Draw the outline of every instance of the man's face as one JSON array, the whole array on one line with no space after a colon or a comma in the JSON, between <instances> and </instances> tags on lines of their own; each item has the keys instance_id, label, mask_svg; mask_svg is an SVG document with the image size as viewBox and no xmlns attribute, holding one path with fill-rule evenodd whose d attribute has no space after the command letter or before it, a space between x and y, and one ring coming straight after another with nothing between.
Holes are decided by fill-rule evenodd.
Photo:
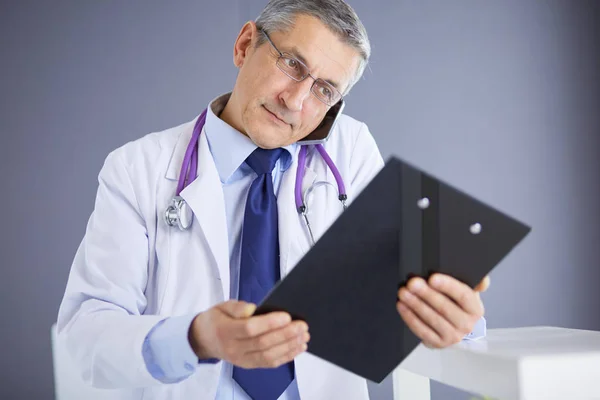
<instances>
[{"instance_id":1,"label":"man's face","mask_svg":"<svg viewBox=\"0 0 600 400\"><path fill-rule=\"evenodd\" d=\"M286 146L304 138L317 127L330 107L315 97L310 90L314 81L310 76L300 82L294 81L279 69L276 64L279 54L268 41L257 48L254 46L260 34L253 23L248 23L243 28L237 41L234 56L235 63L240 69L234 90L235 106L234 127L247 135L260 147L269 149ZM316 18L305 16L298 16L292 29L288 32L269 32L270 39L280 52L289 54L304 62L313 76L334 84L341 94L349 86L360 61L360 56L356 50L343 43Z\"/></svg>"}]
</instances>

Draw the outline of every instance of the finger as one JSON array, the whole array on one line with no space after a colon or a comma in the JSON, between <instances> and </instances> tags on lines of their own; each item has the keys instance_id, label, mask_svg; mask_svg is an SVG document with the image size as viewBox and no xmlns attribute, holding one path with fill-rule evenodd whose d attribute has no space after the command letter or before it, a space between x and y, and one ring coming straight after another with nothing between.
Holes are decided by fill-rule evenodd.
<instances>
[{"instance_id":1,"label":"finger","mask_svg":"<svg viewBox=\"0 0 600 400\"><path fill-rule=\"evenodd\" d=\"M268 332L253 338L243 339L240 343L248 352L259 351L263 351L291 340L296 339L300 344L305 343L309 340L308 325L303 321L294 321L294 322L282 328Z\"/></svg>"},{"instance_id":2,"label":"finger","mask_svg":"<svg viewBox=\"0 0 600 400\"><path fill-rule=\"evenodd\" d=\"M402 287L400 297L401 303L405 304L425 325L434 330L443 345L453 344L461 340L464 335L470 329L468 324L469 320L469 315L463 312L458 316L466 321L465 325L467 328L462 332L458 329L442 315L438 313L424 301L416 295L412 294L408 289ZM447 303L452 300L446 299Z\"/></svg>"},{"instance_id":3,"label":"finger","mask_svg":"<svg viewBox=\"0 0 600 400\"><path fill-rule=\"evenodd\" d=\"M307 349L307 345L305 341L300 341L294 338L262 351L257 351L248 353L245 358L249 360L254 367L269 368L275 368L292 360Z\"/></svg>"},{"instance_id":4,"label":"finger","mask_svg":"<svg viewBox=\"0 0 600 400\"><path fill-rule=\"evenodd\" d=\"M219 305L219 309L223 312L228 316L236 319L243 318L247 318L251 316L254 312L256 308L256 305L242 301L230 300Z\"/></svg>"},{"instance_id":5,"label":"finger","mask_svg":"<svg viewBox=\"0 0 600 400\"><path fill-rule=\"evenodd\" d=\"M481 302L474 291L467 285L447 275L436 273L429 278L429 285L438 291L444 294L454 301L466 312L472 315L482 316L483 311Z\"/></svg>"},{"instance_id":6,"label":"finger","mask_svg":"<svg viewBox=\"0 0 600 400\"><path fill-rule=\"evenodd\" d=\"M420 299L431 308L434 314L427 318L417 312L422 319L427 323L432 324L431 318L436 318L441 316L453 326L453 328L465 334L471 330L474 322L474 317L463 310L453 301L443 294L432 288L421 278L413 278L408 284L408 288L410 292ZM409 301L409 305L414 309L413 305ZM439 334L443 333L435 327ZM429 310L423 311L429 315Z\"/></svg>"},{"instance_id":7,"label":"finger","mask_svg":"<svg viewBox=\"0 0 600 400\"><path fill-rule=\"evenodd\" d=\"M442 339L434 330L429 327L422 321L419 318L408 306L401 301L397 302L397 309L406 324L413 333L428 347L435 347L437 348L442 347Z\"/></svg>"},{"instance_id":8,"label":"finger","mask_svg":"<svg viewBox=\"0 0 600 400\"><path fill-rule=\"evenodd\" d=\"M232 330L233 337L237 339L244 339L256 337L270 331L278 329L283 327L291 322L291 317L288 313L282 312L274 312L270 313L233 321Z\"/></svg>"},{"instance_id":9,"label":"finger","mask_svg":"<svg viewBox=\"0 0 600 400\"><path fill-rule=\"evenodd\" d=\"M489 276L487 276L475 287L474 291L479 292L484 292L489 288L490 284L490 280Z\"/></svg>"}]
</instances>

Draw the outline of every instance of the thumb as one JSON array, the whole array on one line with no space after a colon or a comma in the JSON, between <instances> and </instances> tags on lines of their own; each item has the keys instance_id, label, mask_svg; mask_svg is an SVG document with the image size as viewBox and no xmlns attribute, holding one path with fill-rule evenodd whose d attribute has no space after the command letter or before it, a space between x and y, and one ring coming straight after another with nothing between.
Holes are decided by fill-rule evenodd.
<instances>
[{"instance_id":1,"label":"thumb","mask_svg":"<svg viewBox=\"0 0 600 400\"><path fill-rule=\"evenodd\" d=\"M230 300L231 301L224 302L219 308L227 315L232 318L238 319L243 318L247 318L251 316L256 309L256 305L242 301Z\"/></svg>"},{"instance_id":2,"label":"thumb","mask_svg":"<svg viewBox=\"0 0 600 400\"><path fill-rule=\"evenodd\" d=\"M489 276L486 276L474 289L474 291L479 292L485 292L488 288L490 284L490 280Z\"/></svg>"}]
</instances>

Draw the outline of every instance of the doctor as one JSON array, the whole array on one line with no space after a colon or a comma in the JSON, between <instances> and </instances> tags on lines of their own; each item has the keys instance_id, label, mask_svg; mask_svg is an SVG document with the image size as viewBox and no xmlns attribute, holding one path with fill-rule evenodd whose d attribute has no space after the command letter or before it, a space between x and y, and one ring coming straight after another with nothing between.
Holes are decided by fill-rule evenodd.
<instances>
[{"instance_id":1,"label":"doctor","mask_svg":"<svg viewBox=\"0 0 600 400\"><path fill-rule=\"evenodd\" d=\"M109 393L121 399L269 400L368 399L366 381L305 352L310 339L310 327L282 312L252 317L255 306L276 281L286 275L313 245L303 217L294 204L298 163L306 165L298 180L302 194L319 181L335 182L336 175L315 146L302 149L298 142L314 130L332 106L347 94L360 77L371 53L366 31L352 9L341 0L271 0L257 20L244 24L234 45L233 60L240 71L232 91L211 101L202 117L165 131L149 134L110 153L101 169L95 207L75 257L58 317L59 340L63 340L86 382L97 387L119 389ZM487 289L487 278L475 291L447 276L437 275L428 280L414 279L399 291L398 312L414 333L430 347L444 347L462 340L484 316L478 292ZM323 148L342 180L350 203L384 164L366 124L342 115ZM342 211L338 192L329 186L314 191L307 215L316 241ZM165 222L165 212L177 192L190 211L191 225L184 231ZM179 191L178 183L192 175Z\"/></svg>"}]
</instances>

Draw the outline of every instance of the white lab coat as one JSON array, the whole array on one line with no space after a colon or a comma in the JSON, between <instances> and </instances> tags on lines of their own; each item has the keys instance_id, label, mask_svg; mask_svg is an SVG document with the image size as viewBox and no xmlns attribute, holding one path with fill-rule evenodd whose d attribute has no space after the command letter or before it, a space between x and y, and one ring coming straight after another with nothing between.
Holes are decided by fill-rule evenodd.
<instances>
[{"instance_id":1,"label":"white lab coat","mask_svg":"<svg viewBox=\"0 0 600 400\"><path fill-rule=\"evenodd\" d=\"M194 220L190 231L183 232L167 226L163 218L165 210L174 194L181 165L196 120L165 131L151 134L125 145L109 154L99 175L99 186L94 210L89 220L84 238L75 256L58 319L59 340L63 342L85 381L96 387L124 389L111 393L111 398L172 400L179 399L214 400L217 389L222 363L199 365L192 376L177 384L163 384L151 376L145 365L141 350L144 339L152 327L163 318L203 311L229 298L230 279L228 238L222 186L204 134L200 136L198 176L181 194L194 212ZM343 177L350 202L383 166L383 160L366 125L346 116L341 116L325 147ZM295 360L300 397L304 400L367 400L368 396L366 380L305 352ZM295 209L294 191L297 156L282 179L278 199L281 276L285 276L311 247L305 225ZM335 190L319 188L311 202L311 224L318 239L342 211ZM313 148L307 156L307 170L303 181L304 189L316 180L327 180L335 184L335 180L318 153Z\"/></svg>"}]
</instances>

